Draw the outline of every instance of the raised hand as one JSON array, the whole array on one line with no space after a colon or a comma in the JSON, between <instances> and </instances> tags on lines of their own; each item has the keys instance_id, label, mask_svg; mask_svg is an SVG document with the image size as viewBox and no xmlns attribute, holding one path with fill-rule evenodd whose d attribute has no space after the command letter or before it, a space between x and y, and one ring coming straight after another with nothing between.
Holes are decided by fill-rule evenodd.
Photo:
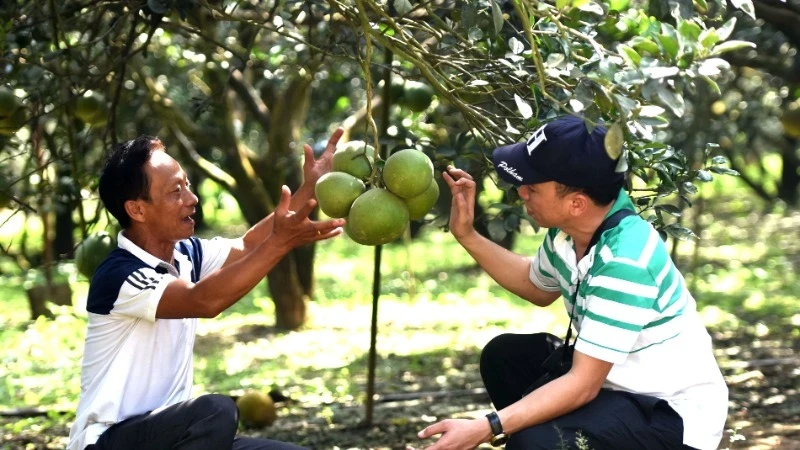
<instances>
[{"instance_id":1,"label":"raised hand","mask_svg":"<svg viewBox=\"0 0 800 450\"><path fill-rule=\"evenodd\" d=\"M273 236L289 249L295 248L312 242L331 238L342 233L345 221L341 219L322 221L313 221L307 218L316 205L316 201L312 199L296 211L290 210L291 192L287 186L283 186L280 200L274 211Z\"/></svg>"},{"instance_id":2,"label":"raised hand","mask_svg":"<svg viewBox=\"0 0 800 450\"><path fill-rule=\"evenodd\" d=\"M344 132L343 128L338 127L330 137L325 149L318 159L314 158L313 150L311 146L307 144L304 145L304 153L305 157L303 166L304 182L310 186L313 187L319 178L330 171L332 167L332 159L338 142Z\"/></svg>"},{"instance_id":3,"label":"raised hand","mask_svg":"<svg viewBox=\"0 0 800 450\"><path fill-rule=\"evenodd\" d=\"M453 166L449 165L443 174L443 178L450 188L452 196L450 219L449 225L451 232L457 239L468 235L474 231L473 225L474 219L474 205L476 193L476 184L471 175L464 171Z\"/></svg>"}]
</instances>

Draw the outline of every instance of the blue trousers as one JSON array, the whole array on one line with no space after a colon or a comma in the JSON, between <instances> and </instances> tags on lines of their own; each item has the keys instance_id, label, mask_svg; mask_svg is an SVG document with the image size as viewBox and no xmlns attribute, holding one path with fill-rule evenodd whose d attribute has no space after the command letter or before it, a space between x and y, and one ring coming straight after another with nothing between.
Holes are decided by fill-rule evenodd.
<instances>
[{"instance_id":1,"label":"blue trousers","mask_svg":"<svg viewBox=\"0 0 800 450\"><path fill-rule=\"evenodd\" d=\"M235 436L238 425L238 411L235 403L230 397L214 394L209 394L170 406L156 413L147 413L131 417L114 425L102 434L96 444L88 446L87 450L260 450L301 450L302 447L278 441Z\"/></svg>"},{"instance_id":2,"label":"blue trousers","mask_svg":"<svg viewBox=\"0 0 800 450\"><path fill-rule=\"evenodd\" d=\"M577 449L581 439L593 450L684 450L692 448L683 444L683 420L669 405L666 401L655 397L605 389L601 389L597 397L585 405L569 413L547 422L532 426L512 434L506 445L507 450L530 450ZM531 384L545 372L540 365L562 341L555 336L545 333L527 335L505 334L496 337L487 344L481 354L480 368L482 379L495 408L499 410L519 400Z\"/></svg>"}]
</instances>

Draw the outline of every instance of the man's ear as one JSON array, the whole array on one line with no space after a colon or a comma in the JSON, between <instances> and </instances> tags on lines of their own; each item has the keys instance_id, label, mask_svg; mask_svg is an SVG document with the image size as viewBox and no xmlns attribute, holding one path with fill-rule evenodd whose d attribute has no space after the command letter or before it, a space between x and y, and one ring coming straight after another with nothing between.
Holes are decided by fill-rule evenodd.
<instances>
[{"instance_id":1,"label":"man's ear","mask_svg":"<svg viewBox=\"0 0 800 450\"><path fill-rule=\"evenodd\" d=\"M591 200L584 194L580 192L575 192L572 196L570 203L570 214L574 217L580 216L586 212L590 204Z\"/></svg>"},{"instance_id":2,"label":"man's ear","mask_svg":"<svg viewBox=\"0 0 800 450\"><path fill-rule=\"evenodd\" d=\"M141 200L129 200L124 203L124 208L131 220L138 222L144 222L145 216L145 212Z\"/></svg>"}]
</instances>

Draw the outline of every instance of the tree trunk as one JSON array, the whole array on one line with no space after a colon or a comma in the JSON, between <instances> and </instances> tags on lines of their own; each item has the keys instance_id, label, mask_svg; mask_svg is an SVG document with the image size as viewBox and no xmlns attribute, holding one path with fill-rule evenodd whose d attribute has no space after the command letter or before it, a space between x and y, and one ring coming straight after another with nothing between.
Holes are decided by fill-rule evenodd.
<instances>
[{"instance_id":1,"label":"tree trunk","mask_svg":"<svg viewBox=\"0 0 800 450\"><path fill-rule=\"evenodd\" d=\"M781 180L778 187L778 197L783 200L791 207L800 207L800 192L797 191L800 187L800 159L798 156L798 144L800 144L800 139L786 137L787 145L782 148L782 167Z\"/></svg>"},{"instance_id":2,"label":"tree trunk","mask_svg":"<svg viewBox=\"0 0 800 450\"><path fill-rule=\"evenodd\" d=\"M293 330L302 326L306 319L308 296L304 294L297 272L296 260L296 253L292 252L286 255L268 274L268 281L269 291L275 305L276 321L276 328L286 330Z\"/></svg>"},{"instance_id":3,"label":"tree trunk","mask_svg":"<svg viewBox=\"0 0 800 450\"><path fill-rule=\"evenodd\" d=\"M69 191L70 187L58 182L56 188L57 193L55 201L55 234L53 244L55 256L56 260L66 259L70 259L74 257L75 242L74 237L75 223L73 219L74 203L74 199L72 195ZM57 170L57 179L67 178L71 178L72 175L69 168L66 164L60 164Z\"/></svg>"}]
</instances>

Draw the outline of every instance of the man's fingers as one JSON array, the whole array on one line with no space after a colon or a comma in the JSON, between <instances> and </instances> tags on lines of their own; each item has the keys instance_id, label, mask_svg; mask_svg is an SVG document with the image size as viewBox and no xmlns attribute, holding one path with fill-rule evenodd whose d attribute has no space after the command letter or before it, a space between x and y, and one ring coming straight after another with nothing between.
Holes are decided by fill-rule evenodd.
<instances>
[{"instance_id":1,"label":"man's fingers","mask_svg":"<svg viewBox=\"0 0 800 450\"><path fill-rule=\"evenodd\" d=\"M455 166L449 165L447 167L447 172L453 177L457 179L461 179L465 178L469 180L473 179L471 175L465 171L461 169L456 168Z\"/></svg>"},{"instance_id":2,"label":"man's fingers","mask_svg":"<svg viewBox=\"0 0 800 450\"><path fill-rule=\"evenodd\" d=\"M424 429L418 433L418 438L425 439L435 435L440 434L446 431L447 426L446 425L446 421L442 421L434 424Z\"/></svg>"},{"instance_id":3,"label":"man's fingers","mask_svg":"<svg viewBox=\"0 0 800 450\"><path fill-rule=\"evenodd\" d=\"M289 188L285 185L282 186L281 196L279 201L275 208L276 215L281 216L285 216L288 212L291 199L291 192Z\"/></svg>"},{"instance_id":4,"label":"man's fingers","mask_svg":"<svg viewBox=\"0 0 800 450\"><path fill-rule=\"evenodd\" d=\"M305 203L300 209L296 211L296 215L295 216L296 220L300 221L304 219L310 215L317 203L315 199L311 199Z\"/></svg>"},{"instance_id":5,"label":"man's fingers","mask_svg":"<svg viewBox=\"0 0 800 450\"><path fill-rule=\"evenodd\" d=\"M329 239L336 236L343 234L343 228L340 226L327 231L317 230L317 236L313 239L317 241Z\"/></svg>"},{"instance_id":6,"label":"man's fingers","mask_svg":"<svg viewBox=\"0 0 800 450\"><path fill-rule=\"evenodd\" d=\"M442 173L442 176L443 178L450 188L454 187L455 185L455 181L446 171Z\"/></svg>"},{"instance_id":7,"label":"man's fingers","mask_svg":"<svg viewBox=\"0 0 800 450\"><path fill-rule=\"evenodd\" d=\"M344 129L341 127L337 127L337 128L330 137L325 150L325 153L333 153L340 139L344 132Z\"/></svg>"},{"instance_id":8,"label":"man's fingers","mask_svg":"<svg viewBox=\"0 0 800 450\"><path fill-rule=\"evenodd\" d=\"M304 150L304 167L311 165L315 161L312 147L308 144L305 144L303 148Z\"/></svg>"}]
</instances>

